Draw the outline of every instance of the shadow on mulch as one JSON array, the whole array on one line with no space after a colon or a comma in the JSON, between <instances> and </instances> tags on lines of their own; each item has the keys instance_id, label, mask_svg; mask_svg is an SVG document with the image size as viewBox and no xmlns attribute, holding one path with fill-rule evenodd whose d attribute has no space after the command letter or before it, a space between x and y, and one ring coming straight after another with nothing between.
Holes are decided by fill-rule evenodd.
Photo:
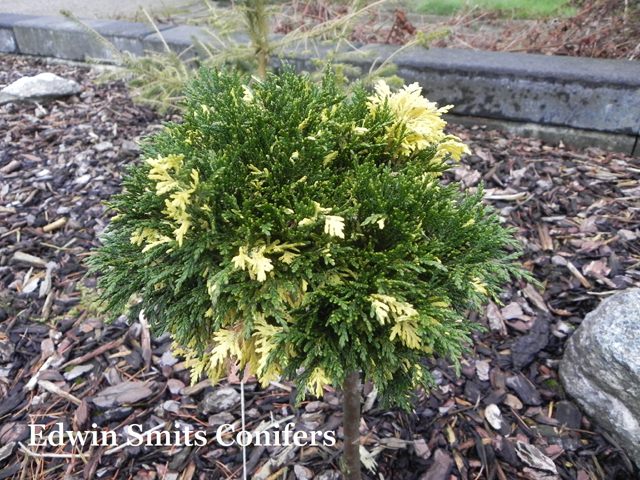
<instances>
[{"instance_id":1,"label":"shadow on mulch","mask_svg":"<svg viewBox=\"0 0 640 480\"><path fill-rule=\"evenodd\" d=\"M95 278L86 278L84 260L97 247L110 215L101 204L118 191L124 165L137 161L136 140L157 130L164 119L132 103L121 83L95 84L93 74L79 67L58 66L8 56L0 57L0 83L7 84L21 76L50 71L79 82L85 91L78 97L41 106L8 104L0 108L0 479L171 479L175 480L241 478L243 452L235 445L225 446L232 434L220 425L240 426L240 387L234 374L214 388L205 380L191 387L185 363L171 354L169 337L152 338L144 322L104 324L92 300ZM473 354L465 357L459 378L446 360L428 360L439 385L428 392L416 392L414 413L380 410L374 389L365 384L362 439L379 465L367 478L443 480L526 479L630 479L638 472L609 436L590 423L565 396L556 373L566 340L590 310L612 293L640 286L638 235L640 176L637 160L595 149L579 151L492 131L451 127L449 131L461 137L473 152L445 176L444 181L458 180L471 190L484 180L487 201L495 207L506 224L515 227L526 252L522 261L544 285L544 293L520 282L506 285L501 296L502 306L490 303L484 315L475 319L490 330L474 336ZM336 432L338 442L305 446L252 446L247 449L248 472L253 478L336 479L341 445L341 394L328 388L323 399L310 398L297 409L292 402L295 392L290 384L272 383L266 390L251 382L245 385L247 431L279 431L283 440L286 424L295 423L293 430ZM77 437L47 446L29 445L35 424L45 425L44 436L55 430L97 433L82 445ZM172 432L139 446L134 432ZM103 435L109 442L114 431L117 446L102 445ZM527 444L538 448L527 456Z\"/></svg>"}]
</instances>

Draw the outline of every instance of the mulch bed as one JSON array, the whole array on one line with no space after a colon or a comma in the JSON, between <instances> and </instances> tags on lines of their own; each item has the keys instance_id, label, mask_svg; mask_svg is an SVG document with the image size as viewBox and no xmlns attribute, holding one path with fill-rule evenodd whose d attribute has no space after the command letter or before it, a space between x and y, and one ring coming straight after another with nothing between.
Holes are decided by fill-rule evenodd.
<instances>
[{"instance_id":1,"label":"mulch bed","mask_svg":"<svg viewBox=\"0 0 640 480\"><path fill-rule=\"evenodd\" d=\"M84 260L96 246L110 216L101 203L118 191L124 165L137 161L136 140L157 130L164 119L132 103L121 83L96 84L95 74L80 67L46 65L38 61L0 56L0 85L47 70L80 83L85 91L80 96L40 106L6 104L0 111L0 479L228 479L242 476L242 451L235 446L223 447L214 440L219 424L240 426L240 386L233 373L214 388L205 380L191 387L183 360L171 356L169 337L151 337L144 321L105 323L95 306L95 278L87 278ZM581 414L563 392L556 373L565 342L584 317L610 294L640 286L639 212L640 170L637 159L595 149L580 151L494 131L453 127L449 130L463 138L473 153L448 173L443 181L459 180L470 189L485 181L488 202L495 206L506 224L515 227L526 252L522 261L544 285L544 292L517 281L504 287L502 306L492 303L475 319L487 327L489 333L475 335L472 355L465 356L460 377L446 360L430 360L438 387L416 393L414 412L382 411L369 384L364 387L363 443L375 456L378 471L367 478L442 480L522 479L537 480L607 480L635 478L639 472L609 436ZM257 479L275 478L337 480L341 441L341 394L328 388L323 399L310 398L296 409L293 390L289 383L273 383L267 389L250 382L244 386L247 430L295 422L295 430L337 431L336 446L254 446L247 449L248 474ZM29 446L32 424L63 425L63 430L117 432L119 447L72 445L67 438L60 446ZM143 431L172 431L182 446L125 446L124 427L135 424ZM208 444L195 446L193 430L205 430ZM184 429L193 431L186 441Z\"/></svg>"},{"instance_id":2,"label":"mulch bed","mask_svg":"<svg viewBox=\"0 0 640 480\"><path fill-rule=\"evenodd\" d=\"M402 10L391 11L382 7L369 10L367 14L361 16L351 35L351 41L366 43L404 44L412 40L416 34L424 33L426 37L436 34L429 45L433 47L511 52L613 59L640 60L640 10L635 3L616 0L570 0L569 5L576 8L576 14L569 17L557 17L535 20L520 20L509 18L509 11L502 14L484 11L477 6L465 8L455 15L438 19L416 15L408 15ZM273 29L279 33L287 33L298 28L304 29L342 17L349 12L349 7L343 3L306 2L299 0L293 0L282 5L279 15L274 16Z\"/></svg>"},{"instance_id":3,"label":"mulch bed","mask_svg":"<svg viewBox=\"0 0 640 480\"><path fill-rule=\"evenodd\" d=\"M464 12L443 23L440 28L449 28L450 34L435 42L433 46L441 47L567 56L632 60L640 60L640 8L615 0L573 0L568 4L577 8L577 13L570 17L557 17L533 21L509 21L476 9Z\"/></svg>"}]
</instances>

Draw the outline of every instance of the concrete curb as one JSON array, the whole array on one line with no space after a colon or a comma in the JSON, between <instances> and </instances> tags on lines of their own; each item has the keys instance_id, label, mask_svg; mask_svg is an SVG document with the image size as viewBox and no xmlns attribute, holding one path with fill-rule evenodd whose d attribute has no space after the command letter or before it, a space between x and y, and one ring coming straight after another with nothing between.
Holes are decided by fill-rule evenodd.
<instances>
[{"instance_id":1,"label":"concrete curb","mask_svg":"<svg viewBox=\"0 0 640 480\"><path fill-rule=\"evenodd\" d=\"M429 99L442 105L455 104L449 119L455 122L459 115L462 123L483 123L570 144L598 146L630 155L640 156L640 62L432 48L428 50L415 48L402 51L392 59L398 67L398 74L409 83L419 82ZM44 56L83 62L86 58L113 59L113 53L72 22L62 17L46 17L0 13L0 52ZM93 28L119 49L140 57L146 51L163 51L162 40L152 27L145 24L102 20L85 20L86 24ZM160 26L163 38L174 52L181 53L188 49L190 56L196 55L194 37L206 42L212 38L198 26ZM395 46L370 44L362 47L362 60L354 62L364 70L387 59L397 51ZM310 57L291 52L286 58L302 70L310 68Z\"/></svg>"}]
</instances>

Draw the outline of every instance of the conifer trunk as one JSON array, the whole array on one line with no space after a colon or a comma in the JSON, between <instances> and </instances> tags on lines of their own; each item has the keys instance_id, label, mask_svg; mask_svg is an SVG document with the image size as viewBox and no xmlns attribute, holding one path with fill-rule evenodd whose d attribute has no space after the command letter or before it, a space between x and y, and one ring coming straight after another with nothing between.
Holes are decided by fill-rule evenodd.
<instances>
[{"instance_id":1,"label":"conifer trunk","mask_svg":"<svg viewBox=\"0 0 640 480\"><path fill-rule=\"evenodd\" d=\"M344 386L344 414L343 419L344 441L344 458L345 480L361 480L360 459L360 454L359 450L360 440L359 428L360 424L360 396L359 389L360 383L359 372L355 370L351 370L347 375Z\"/></svg>"},{"instance_id":2,"label":"conifer trunk","mask_svg":"<svg viewBox=\"0 0 640 480\"><path fill-rule=\"evenodd\" d=\"M267 70L268 56L265 48L261 46L261 49L257 51L258 65L258 73L259 77L263 79L267 77Z\"/></svg>"},{"instance_id":3,"label":"conifer trunk","mask_svg":"<svg viewBox=\"0 0 640 480\"><path fill-rule=\"evenodd\" d=\"M258 64L258 76L266 79L270 47L268 36L269 29L268 22L268 15L264 4L264 0L246 0L245 18L247 22L248 30L252 43L255 48L255 53Z\"/></svg>"}]
</instances>

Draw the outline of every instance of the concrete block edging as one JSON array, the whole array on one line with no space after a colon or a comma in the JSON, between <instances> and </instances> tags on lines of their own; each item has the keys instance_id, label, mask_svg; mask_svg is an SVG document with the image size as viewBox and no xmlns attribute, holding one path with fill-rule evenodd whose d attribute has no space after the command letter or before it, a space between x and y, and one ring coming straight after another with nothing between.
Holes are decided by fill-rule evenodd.
<instances>
[{"instance_id":1,"label":"concrete block edging","mask_svg":"<svg viewBox=\"0 0 640 480\"><path fill-rule=\"evenodd\" d=\"M481 124L510 126L512 131L546 133L544 138L552 141L554 128L559 141L564 137L578 139L578 143L601 142L603 148L640 157L640 62L508 53L431 48L427 50L415 48L403 51L392 59L398 68L398 74L408 83L419 82L428 98L441 104L455 104L448 118L455 123L459 115L463 124L471 120ZM65 17L48 17L0 13L0 53L27 54L82 62L88 57L109 60L113 58L113 53ZM165 47L154 28L146 24L104 20L82 20L122 51L128 51L135 56L142 56L147 51L160 51ZM172 51L181 53L194 45L194 37L206 42L210 37L199 27L161 25L160 31ZM362 52L371 54L354 63L368 70L374 60L382 61L397 51L395 46L370 44L362 47ZM283 56L301 70L308 69L310 58L293 53ZM196 55L195 49L190 49L190 55ZM529 127L538 124L540 129Z\"/></svg>"}]
</instances>

